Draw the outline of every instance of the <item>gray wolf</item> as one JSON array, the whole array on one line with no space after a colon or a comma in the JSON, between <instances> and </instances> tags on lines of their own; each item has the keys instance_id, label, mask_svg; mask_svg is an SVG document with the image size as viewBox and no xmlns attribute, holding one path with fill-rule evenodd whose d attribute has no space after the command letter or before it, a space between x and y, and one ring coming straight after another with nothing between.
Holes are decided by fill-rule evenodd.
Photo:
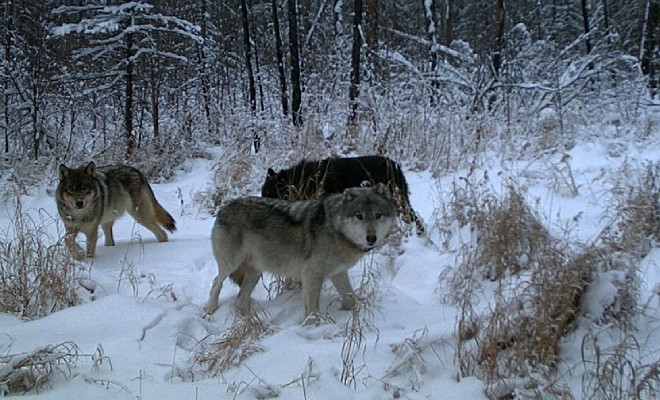
<instances>
[{"instance_id":1,"label":"gray wolf","mask_svg":"<svg viewBox=\"0 0 660 400\"><path fill-rule=\"evenodd\" d=\"M96 168L93 161L85 166L75 169L60 165L58 170L59 182L56 193L56 200L58 211L63 221L66 230L65 241L66 247L74 258L94 257L99 225L103 229L106 246L114 246L112 228L115 220L122 216L126 211L139 223L154 233L159 242L168 241L168 236L161 226L173 233L176 228L174 219L157 201L146 179L137 169L123 165L116 165ZM86 234L86 254L75 240L79 232Z\"/></svg>"},{"instance_id":2,"label":"gray wolf","mask_svg":"<svg viewBox=\"0 0 660 400\"><path fill-rule=\"evenodd\" d=\"M305 318L319 309L320 292L325 279L330 278L342 298L342 308L351 309L356 302L347 272L364 254L381 245L396 222L396 208L384 184L371 188L349 188L340 193L318 199L295 201L257 197L240 198L230 201L219 210L212 232L212 242L213 252L218 265L218 274L214 279L205 311L211 315L217 308L219 294L224 280L233 272L240 268L245 271L235 306L244 313L249 307L250 296L262 272L267 271L301 280L302 286Z\"/></svg>"},{"instance_id":3,"label":"gray wolf","mask_svg":"<svg viewBox=\"0 0 660 400\"><path fill-rule=\"evenodd\" d=\"M398 213L405 222L415 221L417 232L420 236L424 231L424 226L419 217L413 210L410 204L408 186L400 166L394 161L386 157L378 156L364 156L349 158L329 158L318 161L303 161L291 168L275 172L269 168L266 180L262 187L262 197L279 198L289 200L296 200L317 198L327 194L340 193L347 188L361 186L364 181L368 181L372 186L378 183L386 184L397 204Z\"/></svg>"}]
</instances>

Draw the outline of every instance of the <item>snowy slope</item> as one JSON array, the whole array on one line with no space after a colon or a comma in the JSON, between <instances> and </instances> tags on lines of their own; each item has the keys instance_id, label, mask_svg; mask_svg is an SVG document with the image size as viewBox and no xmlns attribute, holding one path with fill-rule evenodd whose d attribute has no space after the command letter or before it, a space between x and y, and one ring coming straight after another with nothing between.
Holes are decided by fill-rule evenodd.
<instances>
[{"instance_id":1,"label":"snowy slope","mask_svg":"<svg viewBox=\"0 0 660 400\"><path fill-rule=\"evenodd\" d=\"M220 307L211 319L203 319L203 307L216 270L209 239L213 218L199 209L192 197L211 183L213 160L191 160L170 183L152 185L159 202L175 217L178 229L167 243L157 243L153 235L126 216L115 224L115 248L104 247L99 239L96 258L85 262L94 291L86 294L83 303L35 321L24 322L0 313L0 355L28 352L45 345L73 341L84 354L92 355L100 345L108 360L95 369L91 356L80 358L71 378L55 380L44 392L25 396L43 399L124 399L180 399L255 398L263 395L268 387L275 387L281 399L390 399L396 395L411 399L484 399L483 383L474 378L458 379L454 358L456 309L443 299L445 287L438 282L442 270L455 264L455 247L443 248L436 222L451 194L452 183L469 174L465 171L435 179L429 172L407 172L414 208L428 224L431 242L423 238L406 238L399 248L390 244L349 271L356 287L365 268L374 271L377 289L371 322L373 329L366 329L362 347L355 358L356 378L355 388L341 384L343 329L351 314L340 310L334 289L327 285L322 294L321 309L328 312L329 320L317 327L301 327L302 301L299 292L291 291L269 301L265 285L258 285L253 294L254 304L263 311L264 322L273 330L258 342L262 350L217 377L202 376L189 362L203 340L222 335L234 320L233 301L238 289L226 282L220 296ZM492 161L490 166L470 174L488 174L491 187L502 194L508 181L525 187L527 199L557 233L576 219L572 233L582 242L593 241L603 225L602 214L607 205L606 180L624 162L660 159L658 149L629 147L625 156L611 157L605 145L584 144L569 151L571 171L578 195L567 194L568 186L556 174L564 166L559 155L523 162ZM657 286L660 282L660 252L657 248L643 261L641 303L649 302L648 317L640 320L638 337L646 339L645 356L657 357L659 338ZM581 397L581 372L580 345L587 323L567 337L562 352L566 378L576 399ZM45 215L44 224L55 239L62 231L53 199L44 188L22 198L23 210L33 215ZM8 230L11 198L0 211L0 230ZM254 177L254 194L258 193L261 177ZM395 354L392 345L405 350Z\"/></svg>"}]
</instances>

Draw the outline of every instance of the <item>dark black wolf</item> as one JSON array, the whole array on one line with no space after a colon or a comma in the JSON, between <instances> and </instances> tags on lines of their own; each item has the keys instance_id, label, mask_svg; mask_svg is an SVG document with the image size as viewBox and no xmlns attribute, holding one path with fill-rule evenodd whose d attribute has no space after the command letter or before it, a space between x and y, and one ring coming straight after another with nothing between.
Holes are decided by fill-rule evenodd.
<instances>
[{"instance_id":1,"label":"dark black wolf","mask_svg":"<svg viewBox=\"0 0 660 400\"><path fill-rule=\"evenodd\" d=\"M421 221L410 205L408 186L400 166L394 161L386 157L378 156L363 156L350 158L329 158L318 161L310 161L304 160L293 167L276 172L269 168L267 177L262 189L262 197L296 200L319 198L326 195L343 192L347 188L360 186L366 181L372 186L378 183L386 184L397 204L398 213L405 222L415 221L418 235L424 233L424 227Z\"/></svg>"}]
</instances>

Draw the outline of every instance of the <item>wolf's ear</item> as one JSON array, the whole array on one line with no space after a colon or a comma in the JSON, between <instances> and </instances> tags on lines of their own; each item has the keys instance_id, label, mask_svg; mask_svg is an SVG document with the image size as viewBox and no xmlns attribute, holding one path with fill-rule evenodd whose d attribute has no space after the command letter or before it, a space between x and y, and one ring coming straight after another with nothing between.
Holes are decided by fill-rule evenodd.
<instances>
[{"instance_id":1,"label":"wolf's ear","mask_svg":"<svg viewBox=\"0 0 660 400\"><path fill-rule=\"evenodd\" d=\"M344 204L351 202L356 196L352 188L348 188L344 190L342 200Z\"/></svg>"},{"instance_id":2,"label":"wolf's ear","mask_svg":"<svg viewBox=\"0 0 660 400\"><path fill-rule=\"evenodd\" d=\"M381 182L379 182L374 188L375 192L382 197L383 197L387 199L391 199L391 193L388 189L386 185Z\"/></svg>"},{"instance_id":3,"label":"wolf's ear","mask_svg":"<svg viewBox=\"0 0 660 400\"><path fill-rule=\"evenodd\" d=\"M95 169L96 171L95 163L92 161L90 161L88 165L85 167L84 172L88 175L92 177L96 176L95 175Z\"/></svg>"},{"instance_id":4,"label":"wolf's ear","mask_svg":"<svg viewBox=\"0 0 660 400\"><path fill-rule=\"evenodd\" d=\"M267 173L269 178L275 177L277 175L272 168L268 168L268 169Z\"/></svg>"},{"instance_id":5,"label":"wolf's ear","mask_svg":"<svg viewBox=\"0 0 660 400\"><path fill-rule=\"evenodd\" d=\"M64 164L60 164L60 165L58 168L58 176L59 180L62 180L69 176L69 170Z\"/></svg>"}]
</instances>

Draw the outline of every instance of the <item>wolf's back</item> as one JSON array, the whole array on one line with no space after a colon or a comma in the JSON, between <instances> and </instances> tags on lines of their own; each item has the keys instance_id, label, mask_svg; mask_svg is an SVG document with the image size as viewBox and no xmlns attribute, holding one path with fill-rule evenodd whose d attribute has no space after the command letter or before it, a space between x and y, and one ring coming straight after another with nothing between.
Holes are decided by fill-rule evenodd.
<instances>
[{"instance_id":1,"label":"wolf's back","mask_svg":"<svg viewBox=\"0 0 660 400\"><path fill-rule=\"evenodd\" d=\"M139 208L140 204L148 203L153 213L153 217L159 225L171 232L176 230L175 220L158 202L147 180L141 172L135 168L123 165L116 165L96 169L101 173L99 179L103 180L102 184L108 188L108 202L111 207L117 196L121 196L121 189L116 188L119 184L130 197L133 204Z\"/></svg>"}]
</instances>

